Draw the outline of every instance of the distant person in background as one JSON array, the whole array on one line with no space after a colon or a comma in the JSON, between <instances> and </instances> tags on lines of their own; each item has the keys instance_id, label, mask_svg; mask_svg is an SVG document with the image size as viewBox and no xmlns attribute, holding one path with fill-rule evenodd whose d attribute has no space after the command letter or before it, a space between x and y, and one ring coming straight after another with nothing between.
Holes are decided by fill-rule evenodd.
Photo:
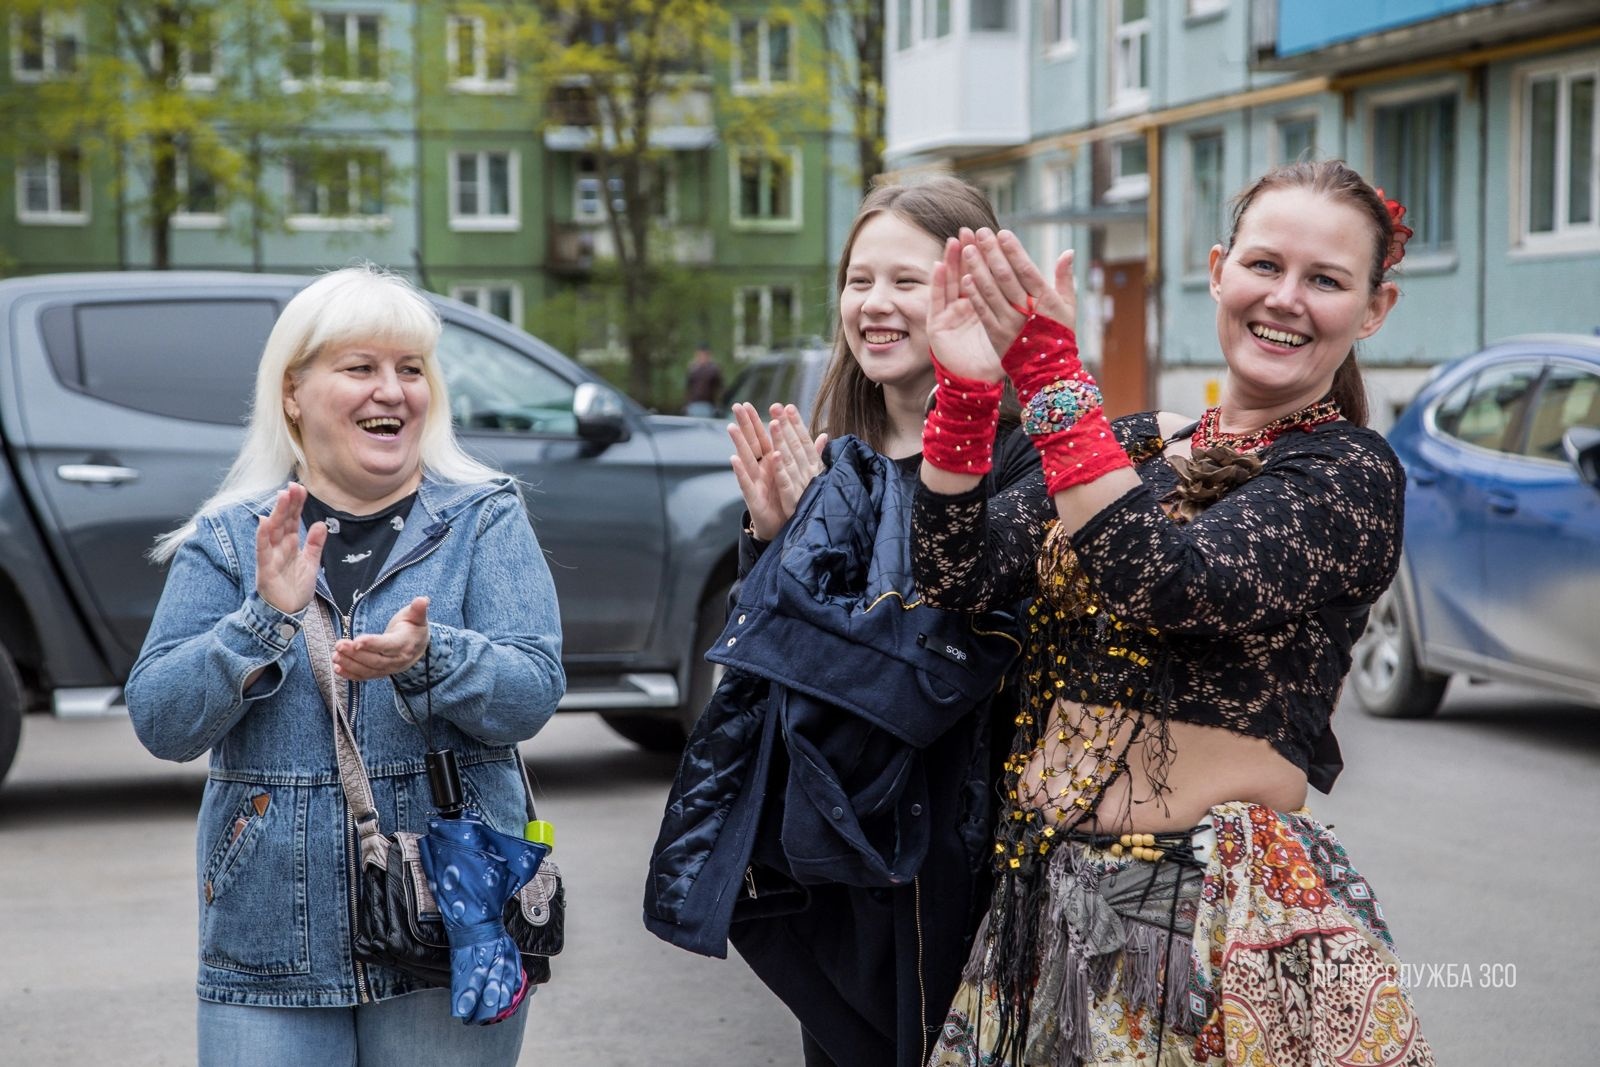
<instances>
[{"instance_id":1,"label":"distant person in background","mask_svg":"<svg viewBox=\"0 0 1600 1067\"><path fill-rule=\"evenodd\" d=\"M714 359L709 344L702 342L696 349L687 373L684 411L686 415L698 417L714 417L718 415L718 403L724 389L724 381L721 369Z\"/></svg>"}]
</instances>

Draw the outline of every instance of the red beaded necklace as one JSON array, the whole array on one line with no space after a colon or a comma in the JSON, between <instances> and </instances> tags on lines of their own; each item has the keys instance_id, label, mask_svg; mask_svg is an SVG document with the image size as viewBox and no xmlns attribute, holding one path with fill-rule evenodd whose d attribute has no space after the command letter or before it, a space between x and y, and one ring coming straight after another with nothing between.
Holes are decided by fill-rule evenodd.
<instances>
[{"instance_id":1,"label":"red beaded necklace","mask_svg":"<svg viewBox=\"0 0 1600 1067\"><path fill-rule=\"evenodd\" d=\"M1191 439L1191 450L1197 450L1223 444L1240 453L1260 450L1291 430L1309 431L1316 426L1343 417L1336 402L1331 398L1325 398L1282 417L1257 430L1244 433L1228 433L1220 429L1220 407L1209 407L1201 416Z\"/></svg>"}]
</instances>

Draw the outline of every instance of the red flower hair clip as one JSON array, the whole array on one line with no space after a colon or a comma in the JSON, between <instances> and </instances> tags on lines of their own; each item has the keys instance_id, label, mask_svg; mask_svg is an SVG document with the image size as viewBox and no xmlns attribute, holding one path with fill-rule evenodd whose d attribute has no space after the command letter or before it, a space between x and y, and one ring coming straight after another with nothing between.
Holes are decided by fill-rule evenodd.
<instances>
[{"instance_id":1,"label":"red flower hair clip","mask_svg":"<svg viewBox=\"0 0 1600 1067\"><path fill-rule=\"evenodd\" d=\"M1384 203L1392 223L1392 233L1381 269L1386 272L1400 263L1404 256L1406 243L1414 235L1414 231L1403 223L1407 208L1396 200L1386 198L1384 191L1380 186L1374 190L1378 198Z\"/></svg>"}]
</instances>

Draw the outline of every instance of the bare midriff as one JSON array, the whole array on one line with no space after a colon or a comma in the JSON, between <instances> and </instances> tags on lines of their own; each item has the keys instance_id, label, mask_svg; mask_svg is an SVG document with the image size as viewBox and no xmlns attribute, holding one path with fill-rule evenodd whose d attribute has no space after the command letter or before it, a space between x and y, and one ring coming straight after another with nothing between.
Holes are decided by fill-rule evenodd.
<instances>
[{"instance_id":1,"label":"bare midriff","mask_svg":"<svg viewBox=\"0 0 1600 1067\"><path fill-rule=\"evenodd\" d=\"M1112 731L1118 713L1065 701L1056 701L1042 747L1032 755L1019 782L1017 804L1049 813L1047 824L1058 824L1054 810L1067 810L1069 824L1081 809L1079 797L1094 805L1094 815L1078 828L1106 832L1156 832L1187 829L1197 825L1213 805L1242 800L1285 812L1303 807L1307 793L1307 775L1277 752L1266 740L1244 736L1222 728L1175 721L1167 723L1168 746L1164 772L1166 790L1157 797L1150 780L1159 763L1152 720L1136 713ZM1098 785L1081 785L1085 778L1104 780L1108 775L1100 754L1126 755L1127 772L1116 775L1095 804ZM1130 743L1134 722L1146 718L1146 725ZM1095 740L1096 726L1109 732Z\"/></svg>"}]
</instances>

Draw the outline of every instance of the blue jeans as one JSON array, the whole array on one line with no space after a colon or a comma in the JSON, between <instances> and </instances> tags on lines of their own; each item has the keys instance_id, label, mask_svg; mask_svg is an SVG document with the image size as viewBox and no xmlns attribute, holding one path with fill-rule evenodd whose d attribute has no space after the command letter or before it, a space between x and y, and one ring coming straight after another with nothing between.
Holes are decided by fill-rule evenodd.
<instances>
[{"instance_id":1,"label":"blue jeans","mask_svg":"<svg viewBox=\"0 0 1600 1067\"><path fill-rule=\"evenodd\" d=\"M438 1067L442 1064L470 1064L476 1067L512 1067L518 1058L532 995L511 1019L488 1026L468 1026L450 1015L449 990L439 988L348 1008L261 1007L200 1001L198 1012L198 1062L201 1067L283 1067L302 1064L320 1067L407 1067Z\"/></svg>"}]
</instances>

